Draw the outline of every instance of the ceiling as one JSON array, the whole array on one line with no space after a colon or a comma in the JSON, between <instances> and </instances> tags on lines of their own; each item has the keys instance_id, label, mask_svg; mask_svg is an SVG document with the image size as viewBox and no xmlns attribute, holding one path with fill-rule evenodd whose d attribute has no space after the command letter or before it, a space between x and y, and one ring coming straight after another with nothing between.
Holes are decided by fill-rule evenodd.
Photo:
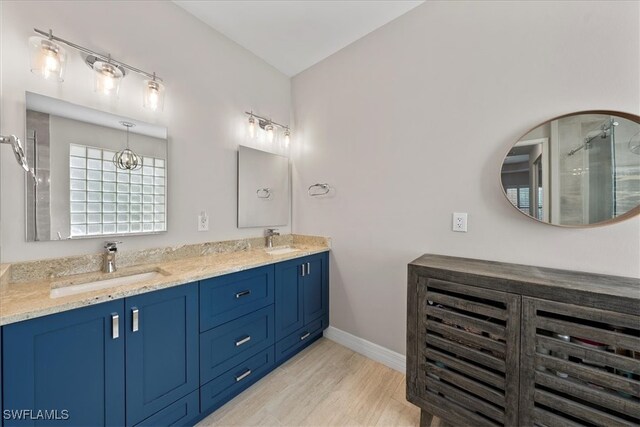
<instances>
[{"instance_id":1,"label":"ceiling","mask_svg":"<svg viewBox=\"0 0 640 427\"><path fill-rule=\"evenodd\" d=\"M176 4L218 31L255 54L288 76L293 76L313 65L362 37L421 4L423 0L418 1L408 0L306 0L233 1L173 0Z\"/></svg>"}]
</instances>

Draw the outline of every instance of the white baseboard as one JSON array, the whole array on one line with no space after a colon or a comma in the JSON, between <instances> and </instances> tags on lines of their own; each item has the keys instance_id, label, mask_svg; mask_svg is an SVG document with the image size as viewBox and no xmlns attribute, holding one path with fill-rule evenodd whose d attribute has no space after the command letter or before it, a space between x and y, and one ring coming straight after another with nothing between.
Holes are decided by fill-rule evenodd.
<instances>
[{"instance_id":1,"label":"white baseboard","mask_svg":"<svg viewBox=\"0 0 640 427\"><path fill-rule=\"evenodd\" d=\"M371 359L381 363L404 374L406 371L406 357L398 353L376 344L331 326L324 331L324 337L346 347Z\"/></svg>"}]
</instances>

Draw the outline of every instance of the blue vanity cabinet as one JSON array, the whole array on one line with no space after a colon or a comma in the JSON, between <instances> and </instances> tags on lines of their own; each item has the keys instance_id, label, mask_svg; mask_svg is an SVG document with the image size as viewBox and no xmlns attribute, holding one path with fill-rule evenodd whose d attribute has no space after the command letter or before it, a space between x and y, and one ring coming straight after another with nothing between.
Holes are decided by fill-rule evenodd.
<instances>
[{"instance_id":1,"label":"blue vanity cabinet","mask_svg":"<svg viewBox=\"0 0 640 427\"><path fill-rule=\"evenodd\" d=\"M329 276L328 253L326 252L276 264L275 270L276 280L276 300L275 304L276 312L275 316L276 334L275 358L276 363L280 363L292 356L321 335L323 330L328 327L329 315Z\"/></svg>"},{"instance_id":2,"label":"blue vanity cabinet","mask_svg":"<svg viewBox=\"0 0 640 427\"><path fill-rule=\"evenodd\" d=\"M27 419L4 419L4 426L52 425L121 426L125 424L125 373L124 300L118 300L3 326L3 388L4 410L22 411L33 410L33 414L27 414ZM34 421L38 410L49 411L49 415L59 419Z\"/></svg>"},{"instance_id":3,"label":"blue vanity cabinet","mask_svg":"<svg viewBox=\"0 0 640 427\"><path fill-rule=\"evenodd\" d=\"M199 385L198 346L198 282L125 298L126 358L126 425L135 425L197 390ZM174 414L196 407L187 398L178 408L169 412L169 418L177 416ZM197 411L192 418L198 415Z\"/></svg>"}]
</instances>

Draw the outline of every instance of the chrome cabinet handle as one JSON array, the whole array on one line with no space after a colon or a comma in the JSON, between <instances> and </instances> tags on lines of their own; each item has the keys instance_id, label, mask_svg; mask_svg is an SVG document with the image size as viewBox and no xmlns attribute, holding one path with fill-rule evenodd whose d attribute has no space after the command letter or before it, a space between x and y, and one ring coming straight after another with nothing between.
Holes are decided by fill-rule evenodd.
<instances>
[{"instance_id":1,"label":"chrome cabinet handle","mask_svg":"<svg viewBox=\"0 0 640 427\"><path fill-rule=\"evenodd\" d=\"M118 339L119 337L119 315L116 313L112 313L111 318L112 322L112 339Z\"/></svg>"},{"instance_id":2,"label":"chrome cabinet handle","mask_svg":"<svg viewBox=\"0 0 640 427\"><path fill-rule=\"evenodd\" d=\"M139 329L139 309L136 307L132 307L132 332L137 332Z\"/></svg>"},{"instance_id":3,"label":"chrome cabinet handle","mask_svg":"<svg viewBox=\"0 0 640 427\"><path fill-rule=\"evenodd\" d=\"M309 337L310 336L310 332L306 332L305 334L300 337L301 342L302 341Z\"/></svg>"},{"instance_id":4,"label":"chrome cabinet handle","mask_svg":"<svg viewBox=\"0 0 640 427\"><path fill-rule=\"evenodd\" d=\"M310 262L305 263L307 264L307 270L306 272L308 276L310 273Z\"/></svg>"},{"instance_id":5,"label":"chrome cabinet handle","mask_svg":"<svg viewBox=\"0 0 640 427\"><path fill-rule=\"evenodd\" d=\"M235 346L238 347L250 341L251 340L251 336L247 335L246 337L235 342Z\"/></svg>"},{"instance_id":6,"label":"chrome cabinet handle","mask_svg":"<svg viewBox=\"0 0 640 427\"><path fill-rule=\"evenodd\" d=\"M302 271L302 277L305 277L305 264L303 264L301 265Z\"/></svg>"},{"instance_id":7,"label":"chrome cabinet handle","mask_svg":"<svg viewBox=\"0 0 640 427\"><path fill-rule=\"evenodd\" d=\"M238 382L242 380L251 374L252 371L249 369L248 368L245 372L240 375L235 377L236 382Z\"/></svg>"},{"instance_id":8,"label":"chrome cabinet handle","mask_svg":"<svg viewBox=\"0 0 640 427\"><path fill-rule=\"evenodd\" d=\"M238 299L242 297L247 296L251 294L251 290L244 290L246 291L242 291L235 294L236 299Z\"/></svg>"}]
</instances>

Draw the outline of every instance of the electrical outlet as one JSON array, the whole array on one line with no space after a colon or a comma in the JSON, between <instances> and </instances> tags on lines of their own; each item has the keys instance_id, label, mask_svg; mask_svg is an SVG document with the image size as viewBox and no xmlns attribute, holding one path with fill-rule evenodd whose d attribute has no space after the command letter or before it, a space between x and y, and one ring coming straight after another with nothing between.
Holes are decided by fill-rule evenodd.
<instances>
[{"instance_id":1,"label":"electrical outlet","mask_svg":"<svg viewBox=\"0 0 640 427\"><path fill-rule=\"evenodd\" d=\"M453 216L452 230L456 232L467 232L467 213L455 213L454 211Z\"/></svg>"},{"instance_id":2,"label":"electrical outlet","mask_svg":"<svg viewBox=\"0 0 640 427\"><path fill-rule=\"evenodd\" d=\"M209 229L209 218L206 212L205 211L201 211L200 215L198 217L198 231L208 231Z\"/></svg>"}]
</instances>

